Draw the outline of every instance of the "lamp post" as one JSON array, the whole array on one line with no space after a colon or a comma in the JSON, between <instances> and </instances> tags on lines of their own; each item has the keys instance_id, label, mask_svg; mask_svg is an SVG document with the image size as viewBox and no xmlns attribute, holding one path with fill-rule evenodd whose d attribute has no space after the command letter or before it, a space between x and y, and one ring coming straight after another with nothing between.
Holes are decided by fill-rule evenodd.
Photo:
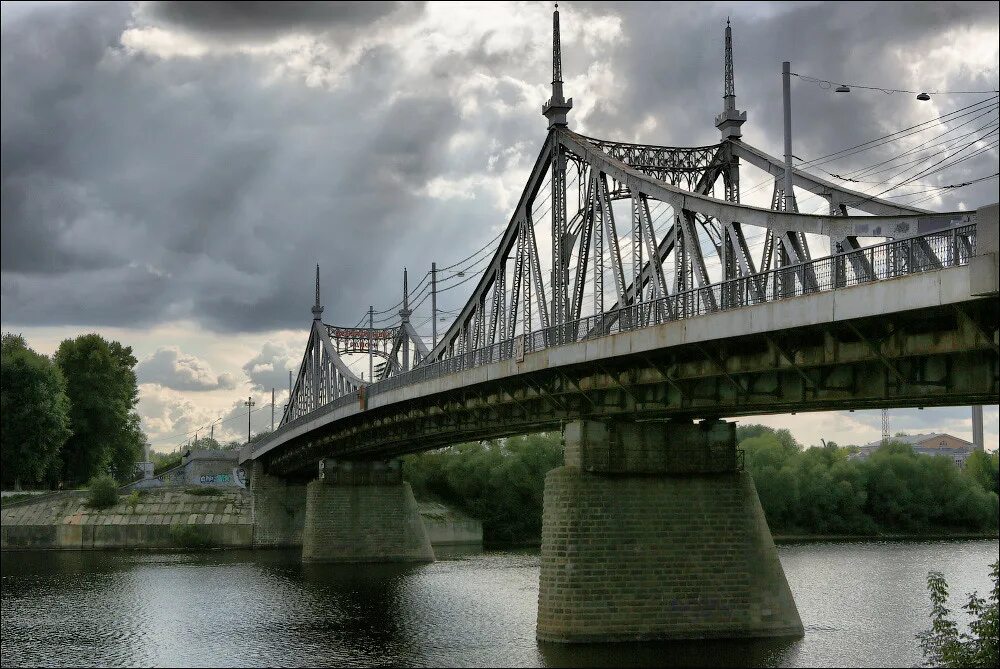
<instances>
[{"instance_id":1,"label":"lamp post","mask_svg":"<svg viewBox=\"0 0 1000 669\"><path fill-rule=\"evenodd\" d=\"M255 406L255 402L253 401L252 396L249 396L247 401L243 403L248 407L248 438L247 442L249 445L251 434L251 422L252 407Z\"/></svg>"}]
</instances>

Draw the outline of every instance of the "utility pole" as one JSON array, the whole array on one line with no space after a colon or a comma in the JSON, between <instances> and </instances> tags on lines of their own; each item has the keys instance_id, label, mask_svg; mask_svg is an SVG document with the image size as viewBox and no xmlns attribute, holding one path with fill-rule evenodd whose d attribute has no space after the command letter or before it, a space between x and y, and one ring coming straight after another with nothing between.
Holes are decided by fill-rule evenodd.
<instances>
[{"instance_id":1,"label":"utility pole","mask_svg":"<svg viewBox=\"0 0 1000 669\"><path fill-rule=\"evenodd\" d=\"M792 166L791 110L790 105L790 62L786 61L782 63L782 88L783 92L785 171L784 178L784 207L787 212L798 211L793 189Z\"/></svg>"},{"instance_id":2,"label":"utility pole","mask_svg":"<svg viewBox=\"0 0 1000 669\"><path fill-rule=\"evenodd\" d=\"M368 343L368 356L369 368L368 372L369 382L373 381L373 356L372 352L373 342L373 324L374 322L373 317L374 313L373 306L371 304L369 310L369 320Z\"/></svg>"},{"instance_id":3,"label":"utility pole","mask_svg":"<svg viewBox=\"0 0 1000 669\"><path fill-rule=\"evenodd\" d=\"M275 390L276 389L272 388L271 407L271 431L274 432L274 420L275 414L274 416L275 400Z\"/></svg>"},{"instance_id":4,"label":"utility pole","mask_svg":"<svg viewBox=\"0 0 1000 669\"><path fill-rule=\"evenodd\" d=\"M437 340L437 318L436 289L436 262L432 262L431 275L431 296L432 318L432 350L436 348Z\"/></svg>"},{"instance_id":5,"label":"utility pole","mask_svg":"<svg viewBox=\"0 0 1000 669\"><path fill-rule=\"evenodd\" d=\"M251 422L252 407L256 405L251 396L247 398L249 399L244 403L248 408L248 438L247 443L250 444L251 430Z\"/></svg>"},{"instance_id":6,"label":"utility pole","mask_svg":"<svg viewBox=\"0 0 1000 669\"><path fill-rule=\"evenodd\" d=\"M884 448L889 442L889 426L888 409L882 409L882 442L881 444Z\"/></svg>"}]
</instances>

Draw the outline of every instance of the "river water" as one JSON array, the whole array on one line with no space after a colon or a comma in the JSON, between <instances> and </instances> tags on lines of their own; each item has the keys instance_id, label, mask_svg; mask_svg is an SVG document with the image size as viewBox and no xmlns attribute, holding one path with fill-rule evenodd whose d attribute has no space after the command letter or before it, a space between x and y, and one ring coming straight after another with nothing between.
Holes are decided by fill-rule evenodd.
<instances>
[{"instance_id":1,"label":"river water","mask_svg":"<svg viewBox=\"0 0 1000 669\"><path fill-rule=\"evenodd\" d=\"M494 666L648 666L679 665L732 666L917 666L922 660L915 634L928 626L927 571L943 570L951 587L952 605L957 610L969 591L989 592L988 565L998 556L998 541L819 543L780 546L778 551L807 632L803 639L787 641L670 643L566 646L537 643L534 637L539 567L538 551L506 551L445 555L440 548L438 562L418 567L302 565L297 551L175 553L85 552L3 553L0 606L0 651L3 667L25 665L286 666L321 665Z\"/></svg>"}]
</instances>

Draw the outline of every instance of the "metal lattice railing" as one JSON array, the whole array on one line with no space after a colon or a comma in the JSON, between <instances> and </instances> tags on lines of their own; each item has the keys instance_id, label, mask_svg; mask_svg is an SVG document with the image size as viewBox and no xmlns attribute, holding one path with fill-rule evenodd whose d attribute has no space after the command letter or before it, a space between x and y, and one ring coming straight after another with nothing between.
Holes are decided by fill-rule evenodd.
<instances>
[{"instance_id":1,"label":"metal lattice railing","mask_svg":"<svg viewBox=\"0 0 1000 669\"><path fill-rule=\"evenodd\" d=\"M362 388L367 399L398 388L446 376L548 348L640 329L660 324L758 304L967 264L976 251L975 225L966 225L921 236L891 241L802 263L782 267L766 272L745 276L682 292L653 301L640 302L618 309L528 333L434 363L425 364ZM281 426L257 447L264 446L294 427L359 401L359 395L352 393L338 398L319 408Z\"/></svg>"}]
</instances>

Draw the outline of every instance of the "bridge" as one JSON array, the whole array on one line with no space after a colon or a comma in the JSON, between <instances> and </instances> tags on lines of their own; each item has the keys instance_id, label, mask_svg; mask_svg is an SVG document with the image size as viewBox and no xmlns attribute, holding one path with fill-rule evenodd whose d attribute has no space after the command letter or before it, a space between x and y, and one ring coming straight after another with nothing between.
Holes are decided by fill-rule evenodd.
<instances>
[{"instance_id":1,"label":"bridge","mask_svg":"<svg viewBox=\"0 0 1000 669\"><path fill-rule=\"evenodd\" d=\"M558 8L553 15L553 95L542 108L549 130L525 187L484 272L450 327L427 346L411 323L410 295L405 282L398 322L389 327L330 325L323 319L319 271L306 349L278 430L242 450L240 460L251 469L256 545L300 544L306 561L426 561L434 558L408 485L401 480L399 456L465 441L561 429L566 463L546 477L537 635L540 640L566 641L802 635L802 626L751 480L740 464L731 417L818 410L996 404L1000 395L1000 307L998 303L998 207L936 214L857 192L791 167L790 153L783 162L741 141L746 113L736 109L731 27L725 29L724 108L716 120L720 144L685 148L634 144L587 137L568 129L572 101L563 94ZM743 161L774 177L770 209L740 203L740 168ZM828 202L825 216L799 212L794 185ZM368 381L354 373L346 356L368 355Z\"/></svg>"}]
</instances>

